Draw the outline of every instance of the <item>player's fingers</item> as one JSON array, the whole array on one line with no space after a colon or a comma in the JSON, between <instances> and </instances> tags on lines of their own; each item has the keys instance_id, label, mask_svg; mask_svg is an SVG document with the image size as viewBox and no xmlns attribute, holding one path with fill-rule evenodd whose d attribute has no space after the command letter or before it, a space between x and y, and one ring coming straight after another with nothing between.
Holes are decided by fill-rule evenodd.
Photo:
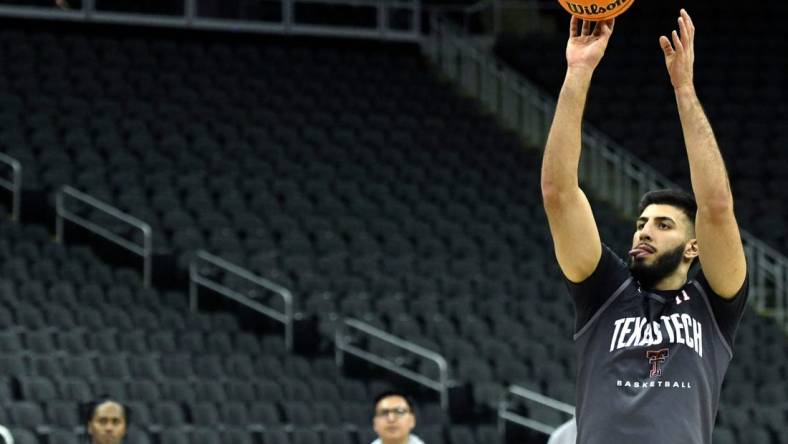
<instances>
[{"instance_id":1,"label":"player's fingers","mask_svg":"<svg viewBox=\"0 0 788 444\"><path fill-rule=\"evenodd\" d=\"M573 38L573 37L577 36L578 26L578 20L577 16L573 15L572 14L570 21L569 34L569 38Z\"/></svg>"},{"instance_id":2,"label":"player's fingers","mask_svg":"<svg viewBox=\"0 0 788 444\"><path fill-rule=\"evenodd\" d=\"M584 20L582 26L582 28L581 35L586 36L590 35L591 26L591 22L588 20Z\"/></svg>"},{"instance_id":3,"label":"player's fingers","mask_svg":"<svg viewBox=\"0 0 788 444\"><path fill-rule=\"evenodd\" d=\"M594 26L593 35L598 37L609 33L609 21L599 21L594 23Z\"/></svg>"},{"instance_id":4,"label":"player's fingers","mask_svg":"<svg viewBox=\"0 0 788 444\"><path fill-rule=\"evenodd\" d=\"M686 10L682 8L680 12L681 16L683 17L685 22L687 26L688 32L691 39L694 38L695 32L695 27L694 23Z\"/></svg>"},{"instance_id":5,"label":"player's fingers","mask_svg":"<svg viewBox=\"0 0 788 444\"><path fill-rule=\"evenodd\" d=\"M683 47L689 47L691 40L691 36L690 36L686 21L683 17L679 17L678 22L680 34L679 35L681 39Z\"/></svg>"},{"instance_id":6,"label":"player's fingers","mask_svg":"<svg viewBox=\"0 0 788 444\"><path fill-rule=\"evenodd\" d=\"M677 31L673 30L671 35L672 37L673 47L675 48L675 52L680 53L682 53L684 49L683 45Z\"/></svg>"},{"instance_id":7,"label":"player's fingers","mask_svg":"<svg viewBox=\"0 0 788 444\"><path fill-rule=\"evenodd\" d=\"M673 54L674 52L673 47L672 47L669 39L665 36L660 36L659 40L660 46L662 49L665 56L667 57Z\"/></svg>"}]
</instances>

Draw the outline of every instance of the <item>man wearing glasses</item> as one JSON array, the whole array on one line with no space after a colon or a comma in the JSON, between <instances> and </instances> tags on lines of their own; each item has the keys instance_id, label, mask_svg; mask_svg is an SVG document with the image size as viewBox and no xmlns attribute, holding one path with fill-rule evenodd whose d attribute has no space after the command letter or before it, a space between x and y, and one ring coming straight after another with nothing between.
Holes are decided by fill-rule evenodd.
<instances>
[{"instance_id":1,"label":"man wearing glasses","mask_svg":"<svg viewBox=\"0 0 788 444\"><path fill-rule=\"evenodd\" d=\"M379 438L375 440L372 444L424 444L423 441L411 433L416 423L413 403L407 395L396 391L387 391L377 396L374 401L374 409L373 429L377 433Z\"/></svg>"}]
</instances>

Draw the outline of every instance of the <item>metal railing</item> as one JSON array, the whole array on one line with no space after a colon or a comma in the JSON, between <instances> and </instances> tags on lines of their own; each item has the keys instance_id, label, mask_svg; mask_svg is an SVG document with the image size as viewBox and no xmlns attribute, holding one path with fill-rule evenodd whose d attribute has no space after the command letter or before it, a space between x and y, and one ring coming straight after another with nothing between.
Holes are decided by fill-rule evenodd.
<instances>
[{"instance_id":1,"label":"metal railing","mask_svg":"<svg viewBox=\"0 0 788 444\"><path fill-rule=\"evenodd\" d=\"M191 310L196 311L198 307L199 297L199 286L207 288L235 301L284 325L284 336L286 348L291 351L293 347L293 324L294 318L292 293L286 288L266 278L256 275L251 272L220 257L211 254L203 250L198 250L189 267L189 297ZM283 302L283 311L278 311L274 308L258 301L256 297L247 292L229 287L227 280L221 281L215 277L205 276L200 273L211 269L212 266L215 272L219 270L241 279L267 291L280 296Z\"/></svg>"},{"instance_id":2,"label":"metal railing","mask_svg":"<svg viewBox=\"0 0 788 444\"><path fill-rule=\"evenodd\" d=\"M337 364L342 367L344 360L344 354L347 353L412 380L439 393L441 406L444 410L448 409L448 397L449 381L448 366L444 357L436 352L428 350L416 344L393 335L356 319L344 319L337 328L335 336L335 348ZM406 367L401 363L362 348L353 344L352 332L361 333L366 340L372 339L381 341L399 350L413 354L424 360L436 364L438 371L438 379L433 379L415 370Z\"/></svg>"},{"instance_id":3,"label":"metal railing","mask_svg":"<svg viewBox=\"0 0 788 444\"><path fill-rule=\"evenodd\" d=\"M512 397L518 397L545 407L565 413L569 417L575 416L575 409L572 405L561 402L520 386L515 385L511 385L503 395L498 407L498 427L500 432L504 433L506 421L549 435L557 428L557 425L547 424L532 417L520 414L510 409Z\"/></svg>"},{"instance_id":4,"label":"metal railing","mask_svg":"<svg viewBox=\"0 0 788 444\"><path fill-rule=\"evenodd\" d=\"M557 10L562 8L555 0L479 0L474 3L460 2L445 2L424 4L423 8L432 21L433 16L451 19L461 29L464 36L469 37L487 36L493 38L506 31L504 25L504 18L515 18L519 27L526 26L529 30L538 29L547 21L540 15L541 11ZM524 31L521 27L517 31Z\"/></svg>"},{"instance_id":5,"label":"metal railing","mask_svg":"<svg viewBox=\"0 0 788 444\"><path fill-rule=\"evenodd\" d=\"M481 15L491 10L493 18L491 26L487 29L482 30L482 33L493 35L497 35L499 31L499 26L500 20L498 7L499 2L492 0L480 0L471 4L461 2L459 3L448 3L444 2L437 4L431 4L423 6L430 17L436 16L445 17L454 17L456 22L461 23L461 27L464 35L471 35L471 22L473 18ZM434 19L430 18L431 22Z\"/></svg>"},{"instance_id":6,"label":"metal railing","mask_svg":"<svg viewBox=\"0 0 788 444\"><path fill-rule=\"evenodd\" d=\"M25 18L117 24L148 25L164 27L270 33L343 37L398 41L420 41L422 0L272 0L266 3L279 6L275 16L267 19L249 16L238 18L212 17L210 12L201 11L198 0L184 0L177 13L149 13L130 11L114 11L97 8L95 0L83 0L80 9L61 10L55 7L0 4L0 16ZM299 11L309 10L309 6L316 4L350 8L356 13L367 9L364 23L349 25L326 23L315 23L316 17L305 19L299 17ZM394 22L404 14L408 17L406 26Z\"/></svg>"},{"instance_id":7,"label":"metal railing","mask_svg":"<svg viewBox=\"0 0 788 444\"><path fill-rule=\"evenodd\" d=\"M446 76L457 83L466 92L478 98L508 126L516 131L529 146L544 146L555 109L555 100L515 71L501 64L493 55L482 52L462 36L462 30L438 17L433 17L432 32L423 42L423 51ZM626 216L635 217L639 198L648 190L659 188L681 188L650 166L638 159L599 130L583 122L583 148L579 169L579 177L585 189L614 206ZM743 229L741 233L748 260L751 302L761 314L773 317L788 330L788 258Z\"/></svg>"},{"instance_id":8,"label":"metal railing","mask_svg":"<svg viewBox=\"0 0 788 444\"><path fill-rule=\"evenodd\" d=\"M65 242L64 235L64 221L67 220L84 228L122 247L139 256L143 259L143 283L144 287L150 287L151 283L153 243L151 228L149 224L139 219L70 186L64 185L56 194L56 241L60 243ZM71 198L108 215L141 231L143 244L139 245L121 236L98 224L67 209L66 204Z\"/></svg>"},{"instance_id":9,"label":"metal railing","mask_svg":"<svg viewBox=\"0 0 788 444\"><path fill-rule=\"evenodd\" d=\"M8 165L12 169L11 178L0 177L0 186L6 189L12 193L12 202L11 217L13 221L18 221L20 216L21 194L22 184L22 167L20 162L14 158L0 152L0 162Z\"/></svg>"}]
</instances>

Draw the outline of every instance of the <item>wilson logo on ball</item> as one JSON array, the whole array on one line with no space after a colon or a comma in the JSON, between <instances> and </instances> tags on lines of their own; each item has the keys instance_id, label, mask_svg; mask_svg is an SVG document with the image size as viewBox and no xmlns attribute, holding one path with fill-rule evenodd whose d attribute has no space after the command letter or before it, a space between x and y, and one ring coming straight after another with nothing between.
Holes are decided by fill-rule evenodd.
<instances>
[{"instance_id":1,"label":"wilson logo on ball","mask_svg":"<svg viewBox=\"0 0 788 444\"><path fill-rule=\"evenodd\" d=\"M585 20L596 21L611 19L623 13L630 7L634 0L574 0L570 1L566 0L558 0L559 4L569 13Z\"/></svg>"}]
</instances>

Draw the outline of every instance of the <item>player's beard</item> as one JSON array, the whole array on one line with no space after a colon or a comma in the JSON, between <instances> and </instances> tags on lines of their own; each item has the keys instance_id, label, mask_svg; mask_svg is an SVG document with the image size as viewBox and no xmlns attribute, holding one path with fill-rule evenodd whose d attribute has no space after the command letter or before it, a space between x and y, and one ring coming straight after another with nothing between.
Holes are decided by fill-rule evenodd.
<instances>
[{"instance_id":1,"label":"player's beard","mask_svg":"<svg viewBox=\"0 0 788 444\"><path fill-rule=\"evenodd\" d=\"M682 262L684 253L684 245L680 245L675 248L668 251L656 258L653 264L648 265L641 261L636 260L634 256L630 256L628 265L631 273L638 280L642 287L647 288L652 288L660 281L674 272Z\"/></svg>"}]
</instances>

